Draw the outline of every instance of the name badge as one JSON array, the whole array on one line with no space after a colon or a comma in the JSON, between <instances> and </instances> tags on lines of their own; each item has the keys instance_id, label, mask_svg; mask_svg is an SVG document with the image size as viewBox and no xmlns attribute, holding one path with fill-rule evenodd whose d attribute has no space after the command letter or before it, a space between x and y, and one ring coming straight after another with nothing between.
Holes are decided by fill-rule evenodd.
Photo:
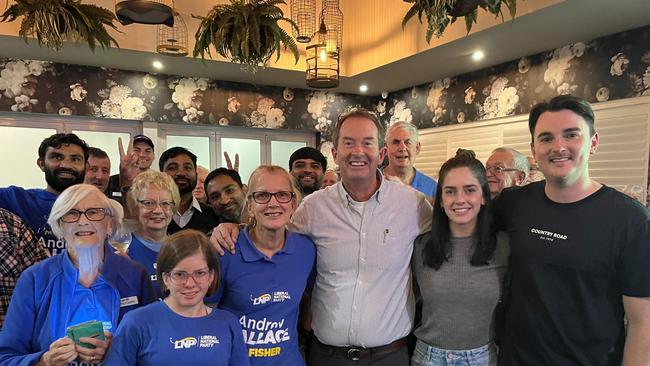
<instances>
[{"instance_id":1,"label":"name badge","mask_svg":"<svg viewBox=\"0 0 650 366\"><path fill-rule=\"evenodd\" d=\"M113 192L110 194L114 197L122 197L122 192L114 191L116 192Z\"/></svg>"},{"instance_id":2,"label":"name badge","mask_svg":"<svg viewBox=\"0 0 650 366\"><path fill-rule=\"evenodd\" d=\"M133 305L137 305L139 302L137 296L130 296L132 297L121 298L120 301L120 307L124 307Z\"/></svg>"}]
</instances>

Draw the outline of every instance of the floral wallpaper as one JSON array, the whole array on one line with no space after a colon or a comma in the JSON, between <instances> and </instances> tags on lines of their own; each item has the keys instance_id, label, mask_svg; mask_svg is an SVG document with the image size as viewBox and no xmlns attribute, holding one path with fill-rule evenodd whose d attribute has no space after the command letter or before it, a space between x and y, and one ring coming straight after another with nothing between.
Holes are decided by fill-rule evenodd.
<instances>
[{"instance_id":1,"label":"floral wallpaper","mask_svg":"<svg viewBox=\"0 0 650 366\"><path fill-rule=\"evenodd\" d=\"M362 106L376 111L386 125L401 120L412 122L421 129L526 113L538 102L559 94L574 94L593 102L650 95L650 25L593 40L572 44L474 72L445 78L374 97L337 93L329 91L300 89L244 84L187 76L163 75L85 66L53 63L43 61L0 58L0 110L163 122L308 130L321 132L322 141L321 150L329 154L334 119L349 106Z\"/></svg>"},{"instance_id":2,"label":"floral wallpaper","mask_svg":"<svg viewBox=\"0 0 650 366\"><path fill-rule=\"evenodd\" d=\"M442 79L394 92L378 100L374 108L386 125L401 120L412 122L420 128L428 128L528 113L533 105L559 94L573 94L584 98L592 103L603 102L610 100L650 95L650 25L589 41L580 42L470 73ZM649 180L647 204L650 208L650 184Z\"/></svg>"},{"instance_id":3,"label":"floral wallpaper","mask_svg":"<svg viewBox=\"0 0 650 366\"><path fill-rule=\"evenodd\" d=\"M122 119L189 124L209 124L223 126L237 126L310 130L321 132L324 140L331 140L332 120L348 107L357 105L372 109L374 105L367 96L269 86L263 86L221 81L195 77L154 74L104 68L5 58L0 60L0 110L19 112L33 112L66 115L77 115L104 118Z\"/></svg>"}]
</instances>

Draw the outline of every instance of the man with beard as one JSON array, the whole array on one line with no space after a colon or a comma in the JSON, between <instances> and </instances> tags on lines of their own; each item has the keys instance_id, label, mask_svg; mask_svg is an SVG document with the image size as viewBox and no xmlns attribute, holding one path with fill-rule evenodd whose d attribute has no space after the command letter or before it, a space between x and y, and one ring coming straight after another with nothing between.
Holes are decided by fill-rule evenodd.
<instances>
[{"instance_id":1,"label":"man with beard","mask_svg":"<svg viewBox=\"0 0 650 366\"><path fill-rule=\"evenodd\" d=\"M214 211L220 218L223 222L241 223L241 218L242 210L246 196L246 188L243 184L240 176L236 170L224 168L218 168L208 174L205 180L204 185L205 190L208 201Z\"/></svg>"},{"instance_id":2,"label":"man with beard","mask_svg":"<svg viewBox=\"0 0 650 366\"><path fill-rule=\"evenodd\" d=\"M107 190L109 185L111 162L105 151L95 147L89 147L89 152L88 165L85 176L84 183L96 186L101 191L106 194L109 192Z\"/></svg>"},{"instance_id":3,"label":"man with beard","mask_svg":"<svg viewBox=\"0 0 650 366\"><path fill-rule=\"evenodd\" d=\"M124 204L126 195L133 179L140 173L146 171L151 167L154 157L154 145L152 140L148 137L144 135L137 135L130 141L126 153L124 150L121 139L118 139L118 146L120 154L120 160L119 173L110 177L109 184L109 197L114 199L123 204Z\"/></svg>"},{"instance_id":4,"label":"man with beard","mask_svg":"<svg viewBox=\"0 0 650 366\"><path fill-rule=\"evenodd\" d=\"M88 147L86 143L74 134L57 133L43 140L38 149L37 165L45 174L45 178L47 185L46 189L26 189L15 186L0 188L0 207L8 210L18 215L34 232L37 240L42 245L53 255L65 249L65 242L55 236L47 222L51 209L58 195L67 188L84 181L86 165L88 156Z\"/></svg>"},{"instance_id":5,"label":"man with beard","mask_svg":"<svg viewBox=\"0 0 650 366\"><path fill-rule=\"evenodd\" d=\"M327 161L321 152L311 147L304 147L295 151L290 157L289 162L290 172L297 181L299 187L304 197L320 189L323 180L324 172L327 168Z\"/></svg>"},{"instance_id":6,"label":"man with beard","mask_svg":"<svg viewBox=\"0 0 650 366\"><path fill-rule=\"evenodd\" d=\"M178 187L181 198L180 204L173 216L173 220L168 227L168 234L172 234L183 229L189 228L198 230L204 233L208 233L219 223L219 219L209 206L201 203L192 195L192 193L197 183L197 157L190 151L182 147L172 147L164 152L160 157L159 164L160 171L165 173L172 177Z\"/></svg>"},{"instance_id":7,"label":"man with beard","mask_svg":"<svg viewBox=\"0 0 650 366\"><path fill-rule=\"evenodd\" d=\"M398 179L403 183L410 186L431 198L435 195L437 185L436 181L417 170L414 166L415 160L421 149L417 128L413 124L406 122L396 122L391 124L386 133L385 146L387 150L386 154L389 162L382 172L387 177L394 177Z\"/></svg>"},{"instance_id":8,"label":"man with beard","mask_svg":"<svg viewBox=\"0 0 650 366\"><path fill-rule=\"evenodd\" d=\"M520 152L514 149L506 147L500 147L493 150L485 165L491 197L494 199L503 189L515 186L520 186L525 184L528 175L529 169L527 158Z\"/></svg>"}]
</instances>

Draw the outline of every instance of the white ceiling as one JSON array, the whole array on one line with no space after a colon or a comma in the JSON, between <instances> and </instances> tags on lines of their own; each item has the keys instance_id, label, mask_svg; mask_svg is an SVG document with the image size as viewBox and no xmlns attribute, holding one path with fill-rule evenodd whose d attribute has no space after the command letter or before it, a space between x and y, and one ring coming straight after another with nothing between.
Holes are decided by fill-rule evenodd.
<instances>
[{"instance_id":1,"label":"white ceiling","mask_svg":"<svg viewBox=\"0 0 650 366\"><path fill-rule=\"evenodd\" d=\"M575 42L584 41L650 24L650 0L568 0L516 18L507 22L397 61L351 77L342 77L340 86L333 90L337 92L359 94L358 88L361 83L367 83L370 87L369 94L378 94L383 90L394 91L446 77L462 74ZM64 63L79 64L151 72L152 53L121 49L97 50L94 54L84 45L67 45L59 52L39 47L35 41L27 44L17 37L0 35L0 57L10 57L45 60ZM269 68L254 74L242 72L238 64L216 61L203 61L199 59L166 57L164 73L208 77L213 79L248 83L305 88L304 72ZM469 56L478 47L487 54L483 62L473 62Z\"/></svg>"}]
</instances>

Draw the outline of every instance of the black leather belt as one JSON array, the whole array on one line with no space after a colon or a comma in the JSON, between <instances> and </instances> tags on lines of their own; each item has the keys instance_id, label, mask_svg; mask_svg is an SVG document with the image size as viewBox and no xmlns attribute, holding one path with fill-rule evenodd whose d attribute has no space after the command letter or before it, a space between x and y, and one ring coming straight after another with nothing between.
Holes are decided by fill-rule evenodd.
<instances>
[{"instance_id":1,"label":"black leather belt","mask_svg":"<svg viewBox=\"0 0 650 366\"><path fill-rule=\"evenodd\" d=\"M391 352L407 346L407 338L402 338L386 345L366 348L358 346L343 347L326 345L322 343L314 336L313 338L316 343L331 354L347 358L349 360L356 361L368 358L374 355L379 355Z\"/></svg>"}]
</instances>

